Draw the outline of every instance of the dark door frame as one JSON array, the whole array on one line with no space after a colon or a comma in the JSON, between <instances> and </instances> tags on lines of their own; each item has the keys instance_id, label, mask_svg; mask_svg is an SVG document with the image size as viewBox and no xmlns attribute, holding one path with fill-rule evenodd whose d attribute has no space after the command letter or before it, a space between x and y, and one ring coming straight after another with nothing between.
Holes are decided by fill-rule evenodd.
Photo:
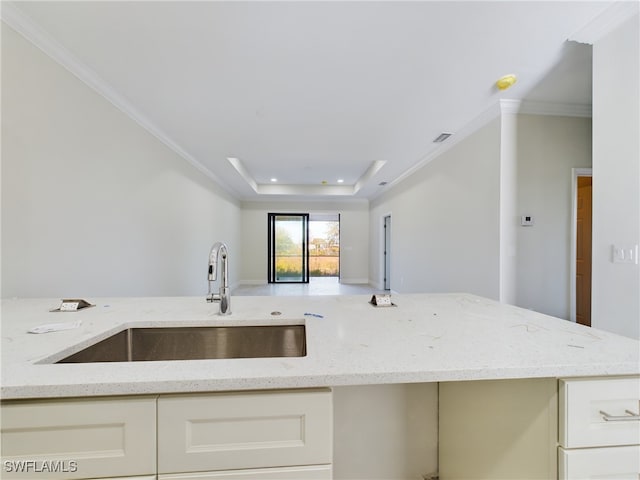
<instances>
[{"instance_id":1,"label":"dark door frame","mask_svg":"<svg viewBox=\"0 0 640 480\"><path fill-rule=\"evenodd\" d=\"M383 240L383 286L384 290L391 290L390 266L391 258L390 260L391 252L391 214L383 216L383 227L384 231Z\"/></svg>"},{"instance_id":2,"label":"dark door frame","mask_svg":"<svg viewBox=\"0 0 640 480\"><path fill-rule=\"evenodd\" d=\"M309 283L309 251L308 247L309 239L309 213L268 213L268 283ZM302 277L300 281L279 281L276 274L276 257L275 253L276 247L276 225L277 217L300 217L302 221L303 236L302 249Z\"/></svg>"}]
</instances>

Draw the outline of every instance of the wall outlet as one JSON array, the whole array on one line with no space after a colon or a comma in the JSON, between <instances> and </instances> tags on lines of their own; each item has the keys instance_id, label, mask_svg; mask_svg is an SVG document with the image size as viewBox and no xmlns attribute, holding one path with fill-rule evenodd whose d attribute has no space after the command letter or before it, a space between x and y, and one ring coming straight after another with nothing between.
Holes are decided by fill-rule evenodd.
<instances>
[{"instance_id":1,"label":"wall outlet","mask_svg":"<svg viewBox=\"0 0 640 480\"><path fill-rule=\"evenodd\" d=\"M631 247L621 247L616 245L612 245L612 263L638 264L638 244Z\"/></svg>"}]
</instances>

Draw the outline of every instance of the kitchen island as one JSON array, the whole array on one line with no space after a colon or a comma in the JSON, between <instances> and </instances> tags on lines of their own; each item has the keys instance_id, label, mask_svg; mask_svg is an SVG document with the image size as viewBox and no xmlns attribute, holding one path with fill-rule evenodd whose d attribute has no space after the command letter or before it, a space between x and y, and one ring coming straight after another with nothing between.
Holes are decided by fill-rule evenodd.
<instances>
[{"instance_id":1,"label":"kitchen island","mask_svg":"<svg viewBox=\"0 0 640 480\"><path fill-rule=\"evenodd\" d=\"M137 417L157 418L158 411L183 411L182 407L170 407L172 401L202 400L226 398L231 405L238 405L253 395L260 395L256 408L273 404L276 417L292 417L278 412L279 405L305 404L295 396L308 394L315 413L309 414L311 424L346 416L343 407L358 386L366 390L401 385L437 398L423 403L430 413L423 419L438 436L437 394L440 384L440 399L487 395L484 403L532 388L527 398L541 397L534 409L547 404L545 435L557 435L557 394L564 395L562 379L604 380L615 376L634 383L640 373L640 342L468 294L413 294L393 296L393 307L373 307L364 296L267 297L232 297L232 315L217 316L217 306L205 303L204 298L112 298L86 299L96 305L76 312L49 312L61 302L56 299L5 300L2 304L2 408L61 401L117 401L146 402L154 406ZM129 327L270 325L304 324L306 332L306 356L296 357L70 364L55 363L67 356ZM260 460L240 468L231 461L214 476L206 466L194 467L201 478L224 478L220 471L232 478L241 471L265 469L265 475L245 478L284 478L287 473L273 471L269 468L312 468L311 472L292 472L290 478L329 478L332 468L313 469L309 464L331 465L330 440L318 460L301 461L295 467L281 459L271 463ZM466 406L463 401L440 414L440 440L455 429L452 418L459 418ZM41 324L81 321L77 328L44 334L31 334L26 331ZM174 467L169 467L159 478L193 478ZM476 405L478 416L485 419L491 415L481 403ZM447 470L447 452L440 451L440 471ZM557 444L547 441L542 456L556 451ZM333 436L331 431L318 432L318 444ZM337 451L348 442L336 437L333 450ZM555 460L549 457L545 471L556 470ZM134 474L156 476L157 471ZM73 472L67 478L85 478ZM270 429L295 428L270 425ZM527 406L522 404L521 412L526 416ZM334 477L341 477L337 464ZM331 391L336 401L332 411ZM198 405L186 408L196 412ZM375 404L376 394L368 399ZM156 451L147 453L153 459ZM465 474L457 472L451 478Z\"/></svg>"}]
</instances>

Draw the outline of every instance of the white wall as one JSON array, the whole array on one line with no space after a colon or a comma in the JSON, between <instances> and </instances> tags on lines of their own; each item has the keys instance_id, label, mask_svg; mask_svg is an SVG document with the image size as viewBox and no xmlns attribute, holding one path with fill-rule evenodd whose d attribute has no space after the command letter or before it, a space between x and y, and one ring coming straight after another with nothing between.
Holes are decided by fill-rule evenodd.
<instances>
[{"instance_id":1,"label":"white wall","mask_svg":"<svg viewBox=\"0 0 640 480\"><path fill-rule=\"evenodd\" d=\"M591 167L591 118L528 115L518 115L517 142L517 213L516 298L516 305L568 320L570 313L570 283L572 200L572 168ZM519 226L520 215L533 215L535 224L530 227Z\"/></svg>"},{"instance_id":2,"label":"white wall","mask_svg":"<svg viewBox=\"0 0 640 480\"><path fill-rule=\"evenodd\" d=\"M496 299L499 295L499 206L500 120L492 121L392 188L371 203L370 226L371 251L370 264L371 282L377 285L382 285L383 269L382 218L389 213L392 217L391 246L391 290L399 292L469 292Z\"/></svg>"},{"instance_id":3,"label":"white wall","mask_svg":"<svg viewBox=\"0 0 640 480\"><path fill-rule=\"evenodd\" d=\"M2 39L2 297L78 297L113 296L205 295L206 289L206 266L210 246L217 240L229 242L232 280L239 269L234 253L239 251L240 208L237 203L194 168L99 95L3 23Z\"/></svg>"},{"instance_id":4,"label":"white wall","mask_svg":"<svg viewBox=\"0 0 640 480\"><path fill-rule=\"evenodd\" d=\"M275 201L273 202L246 202L242 204L242 212L241 229L242 233L241 248L242 252L241 283L252 284L263 284L267 282L267 213L340 213L340 279L342 283L368 283L369 232L369 206L367 201L345 201L341 202L323 201L313 202Z\"/></svg>"},{"instance_id":5,"label":"white wall","mask_svg":"<svg viewBox=\"0 0 640 480\"><path fill-rule=\"evenodd\" d=\"M382 254L383 247L382 220L387 213L392 215L391 266L391 289L400 292L431 292L464 291L486 296L562 318L568 318L570 309L571 197L572 167L591 167L591 119L584 118L513 114L503 112L502 116L447 151L410 177L373 202L371 208L371 252L370 267L372 283L381 286L383 273ZM520 227L520 216L524 214L534 215L536 224L532 227Z\"/></svg>"},{"instance_id":6,"label":"white wall","mask_svg":"<svg viewBox=\"0 0 640 480\"><path fill-rule=\"evenodd\" d=\"M632 247L640 243L640 93L640 49L639 16L635 15L614 31L594 43L593 50L593 250L592 326L640 339L640 267L636 264L614 264L611 260L611 246Z\"/></svg>"}]
</instances>

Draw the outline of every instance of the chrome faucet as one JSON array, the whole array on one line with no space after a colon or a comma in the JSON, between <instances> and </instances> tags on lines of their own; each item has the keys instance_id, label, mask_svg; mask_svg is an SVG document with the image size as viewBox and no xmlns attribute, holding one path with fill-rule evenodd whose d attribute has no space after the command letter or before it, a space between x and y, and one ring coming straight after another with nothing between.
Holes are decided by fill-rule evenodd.
<instances>
[{"instance_id":1,"label":"chrome faucet","mask_svg":"<svg viewBox=\"0 0 640 480\"><path fill-rule=\"evenodd\" d=\"M209 255L208 274L208 289L207 302L211 303L214 302L219 302L219 315L226 315L231 313L230 302L230 290L228 284L228 253L226 244L217 241L212 247ZM218 262L221 257L221 273L219 294L212 294L212 283L217 279Z\"/></svg>"}]
</instances>

